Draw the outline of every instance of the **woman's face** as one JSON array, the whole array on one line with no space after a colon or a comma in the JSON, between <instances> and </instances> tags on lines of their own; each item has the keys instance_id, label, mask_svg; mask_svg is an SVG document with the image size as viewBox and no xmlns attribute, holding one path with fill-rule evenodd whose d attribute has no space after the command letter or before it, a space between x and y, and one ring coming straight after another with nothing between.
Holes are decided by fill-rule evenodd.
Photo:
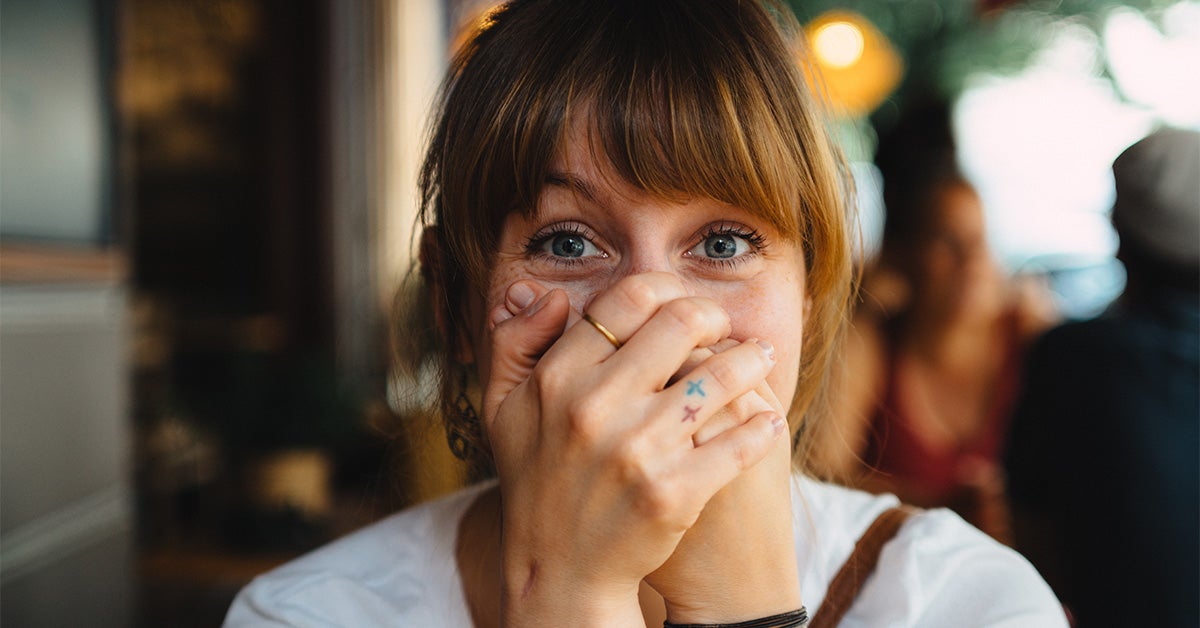
<instances>
[{"instance_id":1,"label":"woman's face","mask_svg":"<svg viewBox=\"0 0 1200 628\"><path fill-rule=\"evenodd\" d=\"M984 212L979 197L971 187L957 184L945 187L935 196L931 232L927 234L921 257L920 271L923 277L918 292L926 303L926 307L953 314L990 308L993 304L998 276L987 242Z\"/></svg>"},{"instance_id":2,"label":"woman's face","mask_svg":"<svg viewBox=\"0 0 1200 628\"><path fill-rule=\"evenodd\" d=\"M561 288L571 299L573 325L594 297L625 276L654 271L674 274L691 295L712 298L730 315L733 340L764 339L774 344L778 361L767 380L784 408L789 407L797 384L806 296L804 259L799 243L786 240L766 221L735 207L705 198L678 203L653 198L621 180L606 165L594 161L583 130L573 133L553 165L552 175L541 191L536 217L529 219L515 213L508 216L502 228L497 255L481 311L487 312L504 303L507 290L515 282L532 279L548 289ZM487 381L490 358L490 336L482 319L475 335L475 353L482 381Z\"/></svg>"}]
</instances>

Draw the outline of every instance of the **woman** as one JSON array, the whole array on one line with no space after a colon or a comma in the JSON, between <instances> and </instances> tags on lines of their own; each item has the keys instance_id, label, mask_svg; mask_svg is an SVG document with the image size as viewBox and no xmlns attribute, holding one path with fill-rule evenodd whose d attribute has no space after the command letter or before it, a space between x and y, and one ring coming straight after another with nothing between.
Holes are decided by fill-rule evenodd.
<instances>
[{"instance_id":1,"label":"woman","mask_svg":"<svg viewBox=\"0 0 1200 628\"><path fill-rule=\"evenodd\" d=\"M837 162L794 61L796 52L777 23L787 12L744 0L651 0L600 2L518 1L508 4L458 56L445 88L422 178L425 224L422 257L442 359L442 405L454 450L496 473L498 480L399 514L261 578L241 593L226 621L231 627L261 622L352 625L493 626L702 624L796 626L823 603L832 578L868 525L897 502L824 485L791 474L791 437L816 410L849 293L849 256ZM879 559L878 575L857 593L846 622L969 626L1021 618L1023 625L1064 625L1053 596L1026 562L943 511L912 516Z\"/></svg>"},{"instance_id":2,"label":"woman","mask_svg":"<svg viewBox=\"0 0 1200 628\"><path fill-rule=\"evenodd\" d=\"M868 491L894 493L905 502L924 507L949 506L979 528L1004 541L1010 540L1009 515L999 462L1020 377L1024 348L1055 320L1046 292L1031 283L1014 285L1001 273L988 248L983 207L977 192L958 171L950 138L948 112L938 107L918 109L882 141L877 161L883 173L887 213L879 262L868 276L845 355L849 384L832 421L822 426L817 469Z\"/></svg>"}]
</instances>

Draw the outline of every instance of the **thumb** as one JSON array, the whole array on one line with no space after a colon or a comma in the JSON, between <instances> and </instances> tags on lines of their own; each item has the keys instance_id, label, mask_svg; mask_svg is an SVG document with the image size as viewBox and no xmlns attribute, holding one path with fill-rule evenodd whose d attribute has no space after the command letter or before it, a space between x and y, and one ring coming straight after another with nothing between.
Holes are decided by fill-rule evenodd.
<instances>
[{"instance_id":1,"label":"thumb","mask_svg":"<svg viewBox=\"0 0 1200 628\"><path fill-rule=\"evenodd\" d=\"M483 398L484 423L490 423L495 416L498 408L511 392L531 375L538 360L565 329L570 309L569 299L563 290L555 289L543 293L524 308L513 313L511 298L505 299L511 303L498 306L490 318L493 323L491 367ZM536 293L545 289L533 282L521 282L509 288L510 292L532 288Z\"/></svg>"}]
</instances>

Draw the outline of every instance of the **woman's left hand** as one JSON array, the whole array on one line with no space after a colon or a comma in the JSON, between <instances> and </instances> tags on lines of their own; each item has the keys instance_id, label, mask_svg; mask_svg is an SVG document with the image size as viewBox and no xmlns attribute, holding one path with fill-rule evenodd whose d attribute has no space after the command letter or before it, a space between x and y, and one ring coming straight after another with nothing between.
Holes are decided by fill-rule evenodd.
<instances>
[{"instance_id":1,"label":"woman's left hand","mask_svg":"<svg viewBox=\"0 0 1200 628\"><path fill-rule=\"evenodd\" d=\"M687 532L669 560L645 580L665 598L669 620L678 623L714 623L744 620L794 610L801 606L798 568L795 556L791 501L791 451L789 439L779 439L766 459L740 476L719 492L708 502L696 524ZM699 445L735 424L732 417L772 410L786 417L786 411L770 387L763 383L754 391L738 398L723 411L730 417L726 422L715 416L693 440ZM710 355L736 345L736 341L726 340L710 349L698 350L681 374Z\"/></svg>"}]
</instances>

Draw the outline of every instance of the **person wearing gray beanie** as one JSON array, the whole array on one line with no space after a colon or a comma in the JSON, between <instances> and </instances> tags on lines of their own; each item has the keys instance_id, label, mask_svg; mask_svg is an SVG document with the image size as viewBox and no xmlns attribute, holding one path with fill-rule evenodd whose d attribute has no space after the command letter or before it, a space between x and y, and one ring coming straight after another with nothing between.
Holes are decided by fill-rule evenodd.
<instances>
[{"instance_id":1,"label":"person wearing gray beanie","mask_svg":"<svg viewBox=\"0 0 1200 628\"><path fill-rule=\"evenodd\" d=\"M1111 217L1120 240L1118 256L1127 269L1127 285L1120 299L1097 319L1066 324L1048 332L1030 352L1024 392L1014 418L1006 464L1017 521L1017 546L1041 571L1077 619L1077 625L1200 626L1200 459L1200 224L1200 132L1166 128L1151 134L1124 151L1112 164L1117 194Z\"/></svg>"},{"instance_id":2,"label":"person wearing gray beanie","mask_svg":"<svg viewBox=\"0 0 1200 628\"><path fill-rule=\"evenodd\" d=\"M1197 276L1200 272L1200 132L1180 129L1165 129L1153 133L1129 147L1115 160L1112 167L1117 195L1112 211L1112 221L1120 239L1121 247L1119 256L1139 288L1141 282L1161 283L1160 279L1186 287L1195 289Z\"/></svg>"}]
</instances>

